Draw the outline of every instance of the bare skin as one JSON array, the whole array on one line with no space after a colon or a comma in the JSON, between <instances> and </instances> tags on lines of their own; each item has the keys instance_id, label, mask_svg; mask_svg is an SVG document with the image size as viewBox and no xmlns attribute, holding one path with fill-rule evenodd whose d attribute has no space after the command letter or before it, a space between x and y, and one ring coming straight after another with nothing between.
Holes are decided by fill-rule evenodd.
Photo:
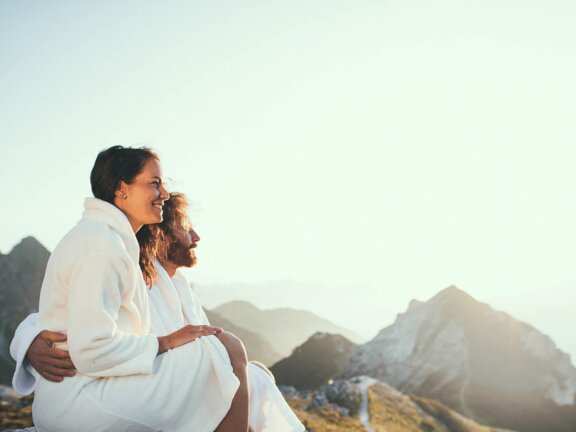
<instances>
[{"instance_id":1,"label":"bare skin","mask_svg":"<svg viewBox=\"0 0 576 432\"><path fill-rule=\"evenodd\" d=\"M247 372L248 361L246 352L241 340L231 333L227 332L223 332L217 335L217 336L226 349L228 353L233 369L234 373L241 383L232 401L231 407L227 414L214 432L245 432L251 430L248 426L249 416L249 390Z\"/></svg>"},{"instance_id":2,"label":"bare skin","mask_svg":"<svg viewBox=\"0 0 576 432\"><path fill-rule=\"evenodd\" d=\"M70 377L75 375L75 368L69 356L68 351L62 350L54 347L53 343L64 342L67 340L66 335L45 330L38 334L31 344L26 356L29 362L41 376L50 381L55 382L60 382L66 377Z\"/></svg>"},{"instance_id":3,"label":"bare skin","mask_svg":"<svg viewBox=\"0 0 576 432\"><path fill-rule=\"evenodd\" d=\"M223 330L220 328L207 325L187 325L169 335L158 337L159 344L158 355L170 350L191 342L202 336L217 335L221 334Z\"/></svg>"}]
</instances>

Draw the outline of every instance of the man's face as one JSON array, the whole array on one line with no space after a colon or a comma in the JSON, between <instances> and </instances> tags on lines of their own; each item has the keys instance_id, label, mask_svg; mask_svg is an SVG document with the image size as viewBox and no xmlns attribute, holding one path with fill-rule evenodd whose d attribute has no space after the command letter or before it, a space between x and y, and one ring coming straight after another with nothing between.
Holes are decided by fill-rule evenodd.
<instances>
[{"instance_id":1,"label":"man's face","mask_svg":"<svg viewBox=\"0 0 576 432\"><path fill-rule=\"evenodd\" d=\"M187 226L180 226L176 229L173 232L177 240L169 245L167 252L167 258L178 267L191 267L196 264L197 260L193 249L197 247L197 243L200 239L197 233L187 224Z\"/></svg>"}]
</instances>

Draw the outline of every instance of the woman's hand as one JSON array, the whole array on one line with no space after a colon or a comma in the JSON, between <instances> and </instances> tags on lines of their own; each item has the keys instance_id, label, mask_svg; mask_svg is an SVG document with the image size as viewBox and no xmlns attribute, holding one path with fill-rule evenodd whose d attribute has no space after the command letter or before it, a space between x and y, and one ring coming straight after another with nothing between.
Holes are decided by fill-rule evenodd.
<instances>
[{"instance_id":1,"label":"woman's hand","mask_svg":"<svg viewBox=\"0 0 576 432\"><path fill-rule=\"evenodd\" d=\"M158 354L162 354L168 350L184 345L193 341L200 337L205 336L220 334L223 330L222 328L205 325L187 325L169 335L158 337L159 345Z\"/></svg>"}]
</instances>

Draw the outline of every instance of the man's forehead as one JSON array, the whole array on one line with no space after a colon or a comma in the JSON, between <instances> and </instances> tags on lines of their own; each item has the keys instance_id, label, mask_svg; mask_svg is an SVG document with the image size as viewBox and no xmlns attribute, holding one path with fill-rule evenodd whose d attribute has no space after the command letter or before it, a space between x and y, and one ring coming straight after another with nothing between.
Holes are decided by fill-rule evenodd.
<instances>
[{"instance_id":1,"label":"man's forehead","mask_svg":"<svg viewBox=\"0 0 576 432\"><path fill-rule=\"evenodd\" d=\"M176 228L185 229L183 230L188 230L192 228L192 224L190 218L186 215L182 215L181 217L177 218L176 223Z\"/></svg>"}]
</instances>

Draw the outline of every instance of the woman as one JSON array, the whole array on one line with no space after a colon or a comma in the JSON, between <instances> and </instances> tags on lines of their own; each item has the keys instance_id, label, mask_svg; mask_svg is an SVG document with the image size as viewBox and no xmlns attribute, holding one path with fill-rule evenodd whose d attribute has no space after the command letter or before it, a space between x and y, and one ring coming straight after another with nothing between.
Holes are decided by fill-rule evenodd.
<instances>
[{"instance_id":1,"label":"woman","mask_svg":"<svg viewBox=\"0 0 576 432\"><path fill-rule=\"evenodd\" d=\"M180 431L247 430L247 413L235 412L234 406L244 406L236 400L240 383L234 374L226 349L214 335L221 330L210 326L186 326L165 336L157 337L149 334L150 323L147 288L139 267L139 245L135 235L144 225L162 222L162 205L169 197L162 183L161 169L157 155L147 148L134 149L117 146L101 152L97 158L91 174L91 184L94 197L86 199L82 219L60 242L50 257L40 295L39 324L44 329L67 333L67 349L79 373L59 383L53 383L39 376L33 408L34 421L39 431L55 432L78 431ZM229 416L229 411L240 418L239 423Z\"/></svg>"}]
</instances>

